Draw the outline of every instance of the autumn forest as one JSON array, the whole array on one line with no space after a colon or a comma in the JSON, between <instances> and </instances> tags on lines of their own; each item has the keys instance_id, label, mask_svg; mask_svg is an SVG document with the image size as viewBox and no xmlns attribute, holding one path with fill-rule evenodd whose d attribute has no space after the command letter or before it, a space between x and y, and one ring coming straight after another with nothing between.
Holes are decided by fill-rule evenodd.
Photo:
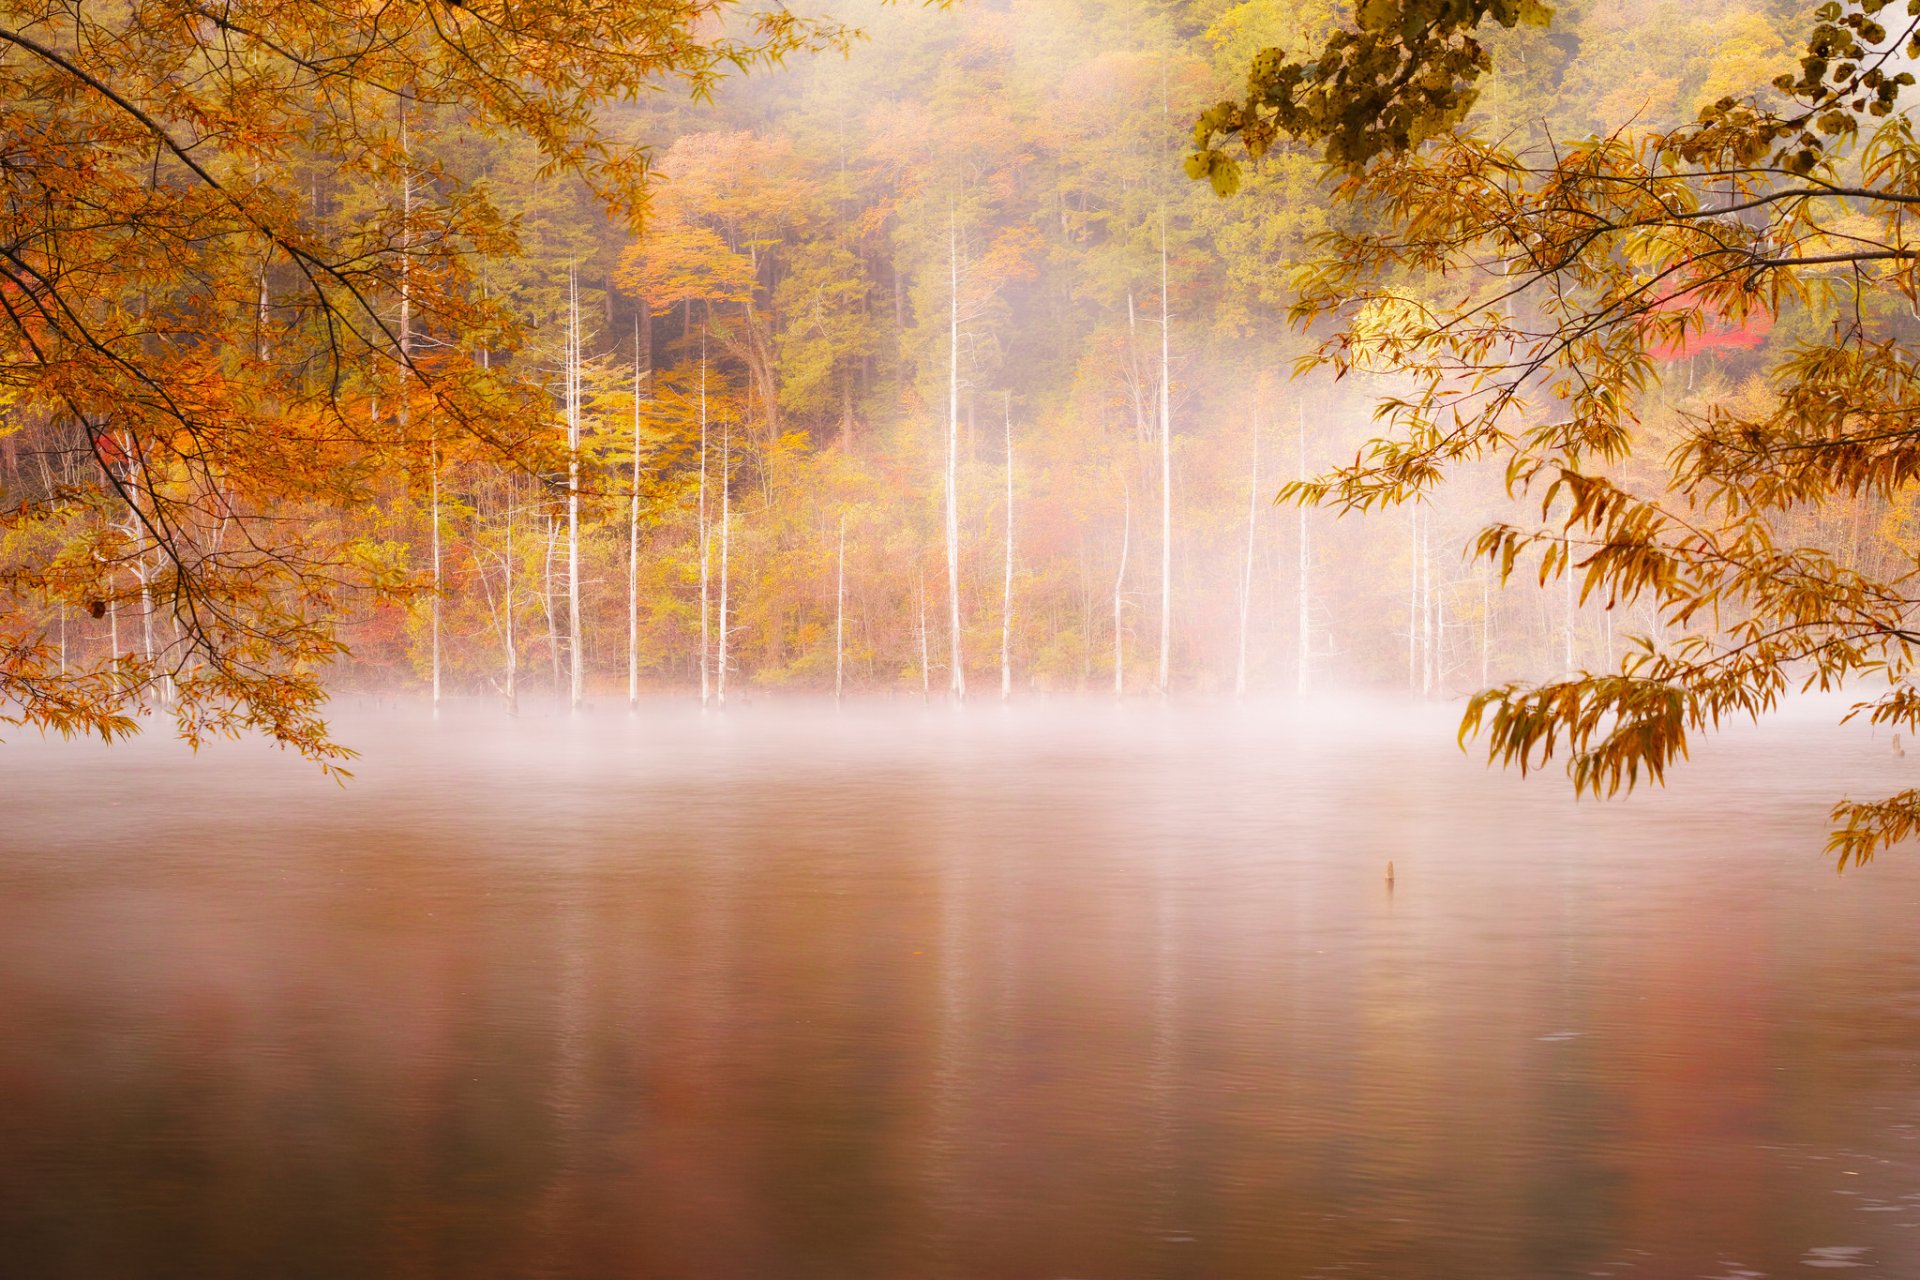
<instances>
[{"instance_id":1,"label":"autumn forest","mask_svg":"<svg viewBox=\"0 0 1920 1280\"><path fill-rule=\"evenodd\" d=\"M1920 0L794 0L0 0L0 1273L40 1280L527 1280L1486 1277L1920 1275L1920 857L1920 135Z\"/></svg>"},{"instance_id":2,"label":"autumn forest","mask_svg":"<svg viewBox=\"0 0 1920 1280\"><path fill-rule=\"evenodd\" d=\"M238 120L211 162L267 216L351 265L317 284L307 248L233 232L168 248L143 222L139 172L119 174L120 223L69 229L66 270L131 342L149 314L205 335L173 346L158 415L223 421L218 461L85 400L125 395L111 368L90 386L54 389L52 369L14 380L0 450L13 578L9 645L37 643L36 676L114 669L157 705L197 678L185 577L156 544L178 535L238 598L298 590L260 642L331 687L607 701L667 690L718 698L743 688L855 692L1286 691L1359 684L1451 693L1501 678L1602 665L1659 615L1577 603L1571 590L1505 592L1460 552L1502 493L1495 473L1395 515L1345 521L1272 504L1278 485L1354 456L1390 376L1291 376L1316 335L1289 322L1290 278L1337 216L1318 156L1272 153L1229 200L1181 172L1192 122L1262 47L1317 41L1338 17L1330 6L1035 4L838 9L834 25L761 42L783 61L712 82L651 84L595 107L595 127L646 165L645 199L624 208L609 173L562 165L424 87L355 104L354 133L311 134L293 79L251 136ZM1686 41L1660 6L1568 6L1550 31L1506 34L1514 68L1475 108L1485 128L1605 131L1650 113L1691 112L1781 56L1793 35L1787 14L1728 3L1688 10ZM1766 327L1748 324L1665 352L1663 387L1676 405L1746 391ZM259 562L227 562L209 550L243 500L275 530ZM327 445L259 441L282 411L374 445L348 464ZM1891 536L1902 510L1857 504L1836 517L1854 540ZM10 128L57 101L14 98ZM40 324L13 305L18 341Z\"/></svg>"}]
</instances>

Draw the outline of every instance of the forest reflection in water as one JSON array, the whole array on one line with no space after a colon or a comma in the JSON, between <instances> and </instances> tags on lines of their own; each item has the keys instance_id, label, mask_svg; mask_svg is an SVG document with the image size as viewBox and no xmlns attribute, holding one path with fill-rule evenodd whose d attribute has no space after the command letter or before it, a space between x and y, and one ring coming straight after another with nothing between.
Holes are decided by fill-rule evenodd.
<instances>
[{"instance_id":1,"label":"forest reflection in water","mask_svg":"<svg viewBox=\"0 0 1920 1280\"><path fill-rule=\"evenodd\" d=\"M761 704L719 716L675 706L504 723L482 709L346 711L338 727L367 757L344 790L293 759L252 747L7 743L0 755L0 1273L29 1277L1487 1277L1802 1275L1809 1266L1920 1274L1920 859L1908 849L1839 877L1820 855L1827 802L1913 784L1882 742L1815 707L1710 746L1666 794L1576 805L1557 776L1521 783L1455 751L1451 714L1352 702L1313 708L1073 705L928 707L903 702L832 709Z\"/></svg>"}]
</instances>

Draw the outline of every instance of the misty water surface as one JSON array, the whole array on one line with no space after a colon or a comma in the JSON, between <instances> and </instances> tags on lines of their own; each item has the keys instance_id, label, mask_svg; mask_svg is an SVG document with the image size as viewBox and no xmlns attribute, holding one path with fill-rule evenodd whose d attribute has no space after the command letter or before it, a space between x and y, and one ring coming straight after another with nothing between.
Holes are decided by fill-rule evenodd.
<instances>
[{"instance_id":1,"label":"misty water surface","mask_svg":"<svg viewBox=\"0 0 1920 1280\"><path fill-rule=\"evenodd\" d=\"M1450 711L1079 705L796 709L765 703L715 716L675 706L504 723L491 709L345 711L338 728L367 754L348 788L260 747L10 743L0 749L0 1275L27 1277L1335 1277L1757 1276L1851 1268L1920 1276L1920 855L1904 850L1840 878L1820 854L1826 803L1845 790L1876 795L1920 781L1920 765L1814 707L1711 746L1666 795L1575 805L1558 774L1523 784L1457 753Z\"/></svg>"}]
</instances>

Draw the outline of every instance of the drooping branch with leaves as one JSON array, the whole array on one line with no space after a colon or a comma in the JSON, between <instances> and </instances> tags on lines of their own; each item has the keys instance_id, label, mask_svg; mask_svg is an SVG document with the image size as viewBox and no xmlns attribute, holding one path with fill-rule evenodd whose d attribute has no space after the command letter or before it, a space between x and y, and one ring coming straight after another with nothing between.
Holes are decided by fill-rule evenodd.
<instances>
[{"instance_id":1,"label":"drooping branch with leaves","mask_svg":"<svg viewBox=\"0 0 1920 1280\"><path fill-rule=\"evenodd\" d=\"M1482 734L1493 758L1529 770L1564 752L1577 789L1605 795L1663 775L1696 735L1734 716L1761 716L1793 688L1855 691L1854 716L1920 732L1914 646L1920 639L1920 559L1911 548L1867 548L1836 534L1844 516L1912 504L1920 471L1920 251L1909 223L1920 208L1920 145L1897 105L1914 78L1895 64L1920 56L1920 0L1889 28L1884 3L1827 4L1815 15L1798 69L1706 106L1695 120L1568 141L1539 128L1483 137L1470 110L1479 84L1498 69L1476 32L1550 19L1544 8L1476 0L1368 0L1323 49L1296 56L1272 49L1254 61L1245 98L1216 105L1198 120L1187 171L1227 195L1239 186L1241 161L1283 146L1315 149L1334 170L1342 220L1295 279L1294 319L1322 336L1309 365L1382 377L1381 435L1350 464L1283 488L1280 498L1352 512L1422 499L1467 467L1495 464L1539 518L1492 521L1471 545L1507 579L1531 564L1541 580L1574 574L1583 600L1646 606L1677 638L1643 637L1614 668L1485 689L1468 702L1461 738ZM1835 805L1830 848L1844 867L1920 830L1920 791ZM1755 394L1704 401L1677 393L1678 357L1716 345L1763 346Z\"/></svg>"},{"instance_id":2,"label":"drooping branch with leaves","mask_svg":"<svg viewBox=\"0 0 1920 1280\"><path fill-rule=\"evenodd\" d=\"M644 209L645 148L608 136L600 112L606 104L671 87L703 96L722 74L845 39L838 26L723 0L649 0L621 6L441 0L396 7L281 0L243 6L194 0L0 2L0 435L22 435L39 464L0 494L0 722L118 737L155 701L168 702L187 739L257 729L326 763L344 758L319 717L321 671L341 650L336 624L369 601L418 594L423 583L336 517L447 456L476 455L537 474L554 468L544 393L512 360L522 319L478 284L482 264L514 253L516 230L454 160L461 136L516 140L538 152L544 178L582 181L614 212L638 223ZM54 619L111 615L139 611L142 641L91 663L68 663Z\"/></svg>"}]
</instances>

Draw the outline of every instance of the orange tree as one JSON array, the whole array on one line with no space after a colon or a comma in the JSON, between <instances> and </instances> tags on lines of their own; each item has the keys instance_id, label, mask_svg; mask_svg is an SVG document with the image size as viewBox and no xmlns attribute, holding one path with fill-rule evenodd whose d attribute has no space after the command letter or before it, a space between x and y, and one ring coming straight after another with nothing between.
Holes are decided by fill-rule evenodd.
<instances>
[{"instance_id":1,"label":"orange tree","mask_svg":"<svg viewBox=\"0 0 1920 1280\"><path fill-rule=\"evenodd\" d=\"M1486 689L1469 701L1461 737L1483 733L1493 758L1530 769L1564 751L1576 788L1602 795L1663 774L1695 734L1736 715L1760 716L1794 686L1859 690L1851 715L1920 732L1920 693L1914 689L1918 560L1910 548L1870 555L1832 533L1838 511L1901 507L1920 476L1920 251L1906 222L1920 209L1920 147L1898 101L1914 78L1897 67L1920 55L1920 0L1894 12L1881 0L1827 3L1810 18L1802 57L1771 81L1706 104L1695 119L1566 142L1539 130L1491 138L1474 131L1472 107L1504 29L1552 21L1537 0L1363 0L1348 26L1299 56L1271 48L1254 58L1244 98L1218 104L1198 120L1187 173L1231 195L1243 163L1279 146L1314 148L1335 171L1342 219L1320 259L1297 271L1294 316L1322 333L1313 364L1390 373L1401 390L1378 405L1382 435L1350 465L1284 489L1282 497L1351 511L1418 499L1470 462L1503 463L1510 489L1540 502L1538 522L1489 521L1473 547L1507 576L1525 559L1542 577L1575 574L1584 599L1648 605L1680 638L1644 638L1616 668ZM1679 434L1659 457L1642 413L1661 394L1659 354L1727 328L1760 332L1772 323L1763 393L1684 405ZM1843 867L1920 830L1920 790L1836 804L1831 849Z\"/></svg>"},{"instance_id":2,"label":"orange tree","mask_svg":"<svg viewBox=\"0 0 1920 1280\"><path fill-rule=\"evenodd\" d=\"M609 6L574 0L429 0L401 5L282 0L236 5L215 0L0 0L0 437L9 465L0 475L0 722L117 736L156 700L169 703L186 738L256 728L327 763L344 757L319 718L319 670L342 648L334 627L353 599L413 592L421 585L338 515L368 508L384 477L423 472L449 449L551 471L549 413L514 375L515 316L487 298L478 264L515 250L514 230L436 144L453 135L532 143L545 177L584 181L616 215L640 218L646 151L603 132L595 114L606 103L669 87L704 94L723 73L843 39L838 27L731 0L641 0ZM118 639L106 652L68 646L69 622Z\"/></svg>"}]
</instances>

